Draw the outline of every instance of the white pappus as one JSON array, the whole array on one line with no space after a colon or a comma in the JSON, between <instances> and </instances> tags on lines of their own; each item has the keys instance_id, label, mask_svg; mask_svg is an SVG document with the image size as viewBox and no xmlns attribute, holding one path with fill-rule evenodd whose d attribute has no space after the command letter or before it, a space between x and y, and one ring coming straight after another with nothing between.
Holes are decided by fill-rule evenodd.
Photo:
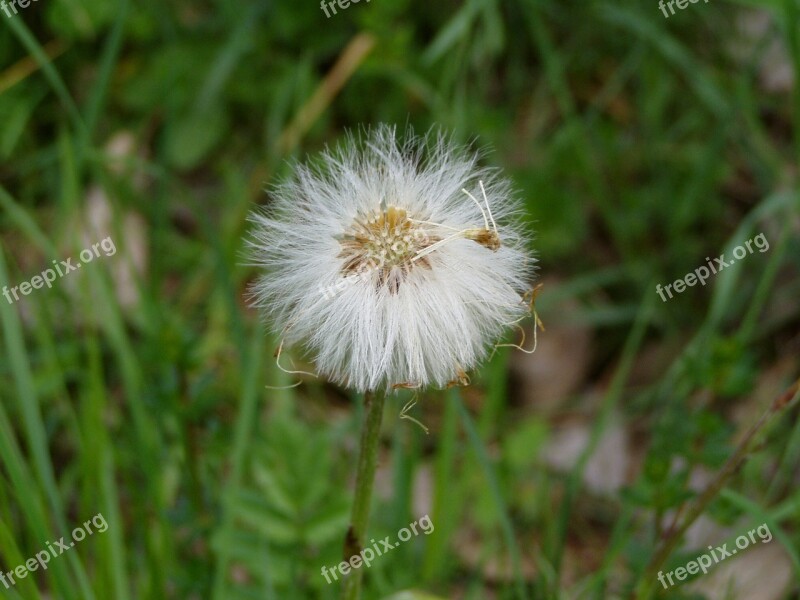
<instances>
[{"instance_id":1,"label":"white pappus","mask_svg":"<svg viewBox=\"0 0 800 600\"><path fill-rule=\"evenodd\" d=\"M399 138L395 128L382 125L358 135L351 135L335 149L326 149L315 163L297 166L292 177L272 190L272 203L265 209L252 212L253 232L248 244L251 262L266 270L250 288L251 303L264 310L285 345L301 345L323 377L362 392L403 387L445 386L468 381L465 373L476 366L508 328L532 313L526 297L530 291L534 265L525 231L519 221L522 212L509 183L494 170L478 167L479 154L436 131L420 137L408 131Z\"/></svg>"}]
</instances>

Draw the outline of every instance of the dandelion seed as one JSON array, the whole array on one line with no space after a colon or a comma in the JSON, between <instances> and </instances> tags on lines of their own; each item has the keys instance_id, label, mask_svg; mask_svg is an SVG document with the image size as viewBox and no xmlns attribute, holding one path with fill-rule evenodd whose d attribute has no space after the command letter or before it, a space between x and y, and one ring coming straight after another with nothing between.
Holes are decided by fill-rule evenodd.
<instances>
[{"instance_id":1,"label":"dandelion seed","mask_svg":"<svg viewBox=\"0 0 800 600\"><path fill-rule=\"evenodd\" d=\"M268 271L251 287L252 304L264 309L285 344L303 347L320 375L363 392L468 382L466 373L480 363L509 326L528 314L523 298L530 285L534 261L527 249L527 237L516 219L521 211L508 183L493 170L476 167L477 155L438 133L420 137L408 132L401 141L392 127L382 126L360 136L351 136L338 149L325 151L318 163L298 166L292 179L275 188L271 207L251 214L254 230L250 245L252 262ZM332 298L318 290L338 290Z\"/></svg>"}]
</instances>

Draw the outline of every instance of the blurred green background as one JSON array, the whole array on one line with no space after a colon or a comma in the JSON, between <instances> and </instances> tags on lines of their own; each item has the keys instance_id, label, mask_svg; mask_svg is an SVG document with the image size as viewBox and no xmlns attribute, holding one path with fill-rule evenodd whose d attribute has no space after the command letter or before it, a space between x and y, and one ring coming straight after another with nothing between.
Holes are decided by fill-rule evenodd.
<instances>
[{"instance_id":1,"label":"blurred green background","mask_svg":"<svg viewBox=\"0 0 800 600\"><path fill-rule=\"evenodd\" d=\"M800 92L800 1L699 1L665 19L655 0L375 0L351 5L328 18L316 1L39 0L0 17L0 286L13 287L109 236L118 251L11 304L0 296L0 570L7 572L100 512L110 525L0 595L11 599L333 599L340 593L319 571L339 562L351 498L361 399L317 380L295 381L274 366L276 342L243 297L256 272L243 265L248 211L270 201L264 189L290 172L289 159L304 159L358 126L386 122L423 131L435 124L489 152L484 162L504 169L525 198L543 285L536 307L545 326L535 355L500 351L465 389L424 393L411 413L431 434L399 416L408 394L388 400L371 535L380 540L428 513L435 527L375 561L366 572L366 599L630 598L674 513L714 479L747 427L797 377L800 352ZM800 575L800 423L794 408L776 421L744 467L726 484L663 567L671 571L705 550L767 522L775 537L715 566L711 573L658 592L668 598L798 598ZM761 233L771 245L665 303L656 290Z\"/></svg>"}]
</instances>

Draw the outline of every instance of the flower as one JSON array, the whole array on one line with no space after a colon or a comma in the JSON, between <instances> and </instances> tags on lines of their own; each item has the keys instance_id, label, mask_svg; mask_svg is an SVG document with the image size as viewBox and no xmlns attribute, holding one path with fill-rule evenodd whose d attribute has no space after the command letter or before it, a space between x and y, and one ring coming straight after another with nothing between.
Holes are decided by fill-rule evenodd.
<instances>
[{"instance_id":1,"label":"flower","mask_svg":"<svg viewBox=\"0 0 800 600\"><path fill-rule=\"evenodd\" d=\"M518 220L521 211L508 183L495 170L478 167L479 154L457 144L440 132L418 137L409 130L401 140L393 127L383 125L359 135L351 135L336 149L323 151L320 162L296 166L295 175L274 189L272 206L250 214L254 227L249 245L252 262L267 270L250 288L251 302L270 317L283 344L303 346L321 375L359 391L462 383L507 328L531 313L524 299L530 286L534 260L527 250L528 240Z\"/></svg>"}]
</instances>

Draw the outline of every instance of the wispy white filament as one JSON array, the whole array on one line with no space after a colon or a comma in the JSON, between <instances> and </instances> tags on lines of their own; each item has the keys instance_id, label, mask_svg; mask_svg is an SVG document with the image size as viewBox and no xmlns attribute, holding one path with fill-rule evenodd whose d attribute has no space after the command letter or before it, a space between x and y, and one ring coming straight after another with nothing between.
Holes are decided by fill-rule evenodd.
<instances>
[{"instance_id":1,"label":"wispy white filament","mask_svg":"<svg viewBox=\"0 0 800 600\"><path fill-rule=\"evenodd\" d=\"M398 386L446 386L476 366L509 326L530 312L522 296L530 289L533 263L523 229L516 223L521 210L508 185L494 170L477 167L478 155L437 133L418 138L408 131L400 141L394 128L383 125L361 136L350 136L339 148L325 151L317 163L297 166L293 178L273 189L271 206L250 216L255 228L250 244L252 262L266 269L251 289L253 304L263 309L286 345L301 344L323 377L361 391Z\"/></svg>"}]
</instances>

